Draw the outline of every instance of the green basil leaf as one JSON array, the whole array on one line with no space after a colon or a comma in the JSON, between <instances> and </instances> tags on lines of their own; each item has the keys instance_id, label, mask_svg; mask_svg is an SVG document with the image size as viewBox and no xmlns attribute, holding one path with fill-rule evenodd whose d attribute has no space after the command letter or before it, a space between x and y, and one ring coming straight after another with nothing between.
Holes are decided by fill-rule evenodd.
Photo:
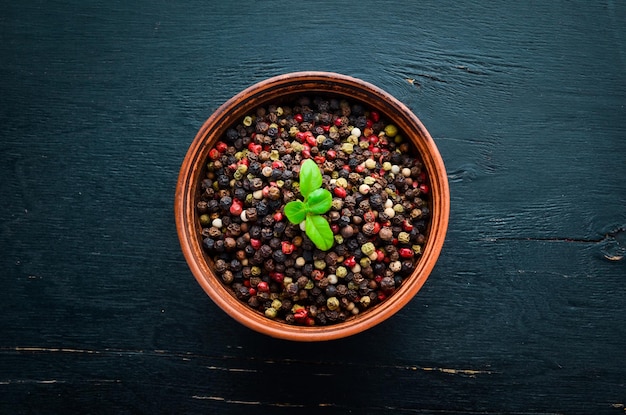
<instances>
[{"instance_id":1,"label":"green basil leaf","mask_svg":"<svg viewBox=\"0 0 626 415\"><path fill-rule=\"evenodd\" d=\"M309 211L313 213L320 214L326 213L330 209L332 205L332 196L330 192L326 189L319 188L311 192L308 197L307 203Z\"/></svg>"},{"instance_id":2,"label":"green basil leaf","mask_svg":"<svg viewBox=\"0 0 626 415\"><path fill-rule=\"evenodd\" d=\"M300 200L296 200L290 202L285 205L284 212L290 222L294 224L298 224L305 220L308 209L306 205Z\"/></svg>"},{"instance_id":3,"label":"green basil leaf","mask_svg":"<svg viewBox=\"0 0 626 415\"><path fill-rule=\"evenodd\" d=\"M318 248L325 251L332 247L334 240L334 235L327 220L323 216L309 214L306 219L305 224L305 231L307 235L316 246Z\"/></svg>"},{"instance_id":4,"label":"green basil leaf","mask_svg":"<svg viewBox=\"0 0 626 415\"><path fill-rule=\"evenodd\" d=\"M306 159L301 166L299 176L299 183L300 191L301 195L305 198L314 190L320 188L322 184L322 176L318 166L312 159Z\"/></svg>"}]
</instances>

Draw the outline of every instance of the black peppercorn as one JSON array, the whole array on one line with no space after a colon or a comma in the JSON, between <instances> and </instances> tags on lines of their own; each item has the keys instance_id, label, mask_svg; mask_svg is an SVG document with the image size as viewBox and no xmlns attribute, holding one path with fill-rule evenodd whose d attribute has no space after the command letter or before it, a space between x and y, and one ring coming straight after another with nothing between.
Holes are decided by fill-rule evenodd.
<instances>
[{"instance_id":1,"label":"black peppercorn","mask_svg":"<svg viewBox=\"0 0 626 415\"><path fill-rule=\"evenodd\" d=\"M223 196L219 202L220 207L223 211L228 212L229 212L230 207L232 204L232 198L228 196Z\"/></svg>"},{"instance_id":2,"label":"black peppercorn","mask_svg":"<svg viewBox=\"0 0 626 415\"><path fill-rule=\"evenodd\" d=\"M277 250L273 252L272 256L275 261L279 263L283 263L285 260L286 255L280 250Z\"/></svg>"},{"instance_id":3,"label":"black peppercorn","mask_svg":"<svg viewBox=\"0 0 626 415\"><path fill-rule=\"evenodd\" d=\"M206 237L205 239L204 237L203 244L204 248L208 250L209 252L213 251L215 244L215 240L210 237Z\"/></svg>"},{"instance_id":4,"label":"black peppercorn","mask_svg":"<svg viewBox=\"0 0 626 415\"><path fill-rule=\"evenodd\" d=\"M272 249L269 245L263 244L259 249L259 251L260 255L264 258L269 258L272 254L273 250Z\"/></svg>"},{"instance_id":5,"label":"black peppercorn","mask_svg":"<svg viewBox=\"0 0 626 415\"><path fill-rule=\"evenodd\" d=\"M224 189L228 188L230 184L230 178L227 176L222 174L217 177L217 181L219 188Z\"/></svg>"}]
</instances>

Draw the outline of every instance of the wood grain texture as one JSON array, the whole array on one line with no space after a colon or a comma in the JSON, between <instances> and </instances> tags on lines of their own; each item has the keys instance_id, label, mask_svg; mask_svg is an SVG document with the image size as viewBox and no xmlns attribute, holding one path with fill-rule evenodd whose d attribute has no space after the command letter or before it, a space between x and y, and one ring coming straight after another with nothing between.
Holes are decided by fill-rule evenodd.
<instances>
[{"instance_id":1,"label":"wood grain texture","mask_svg":"<svg viewBox=\"0 0 626 415\"><path fill-rule=\"evenodd\" d=\"M300 4L279 0L264 2L44 2L31 0L4 4L0 22L0 413L291 413L301 411L326 413L453 414L623 414L626 401L626 301L626 139L626 5L622 2L555 1L546 3L424 2L321 2ZM328 70L359 77L384 89L408 105L429 129L447 165L452 197L450 229L439 262L423 289L404 310L380 326L349 339L319 344L294 344L265 337L238 325L214 305L195 282L180 252L173 219L173 195L180 162L198 129L213 110L240 90L270 76L300 70Z\"/></svg>"}]
</instances>

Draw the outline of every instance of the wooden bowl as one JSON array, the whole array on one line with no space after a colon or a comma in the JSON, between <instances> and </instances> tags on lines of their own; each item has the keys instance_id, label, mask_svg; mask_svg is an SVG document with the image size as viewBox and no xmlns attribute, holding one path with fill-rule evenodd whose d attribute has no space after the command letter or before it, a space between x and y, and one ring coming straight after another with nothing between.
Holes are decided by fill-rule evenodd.
<instances>
[{"instance_id":1,"label":"wooden bowl","mask_svg":"<svg viewBox=\"0 0 626 415\"><path fill-rule=\"evenodd\" d=\"M448 224L449 210L449 189L445 167L435 143L422 123L407 107L392 96L374 85L352 77L329 72L297 72L274 77L258 83L237 94L218 108L202 126L189 148L181 168L175 195L175 215L177 230L183 253L194 276L203 289L217 305L238 322L252 329L273 337L298 341L320 341L341 338L359 333L389 318L409 302L421 288L435 265L443 245ZM410 276L406 278L396 292L380 304L341 323L325 326L298 326L270 319L236 298L213 272L210 258L203 250L200 224L196 206L204 173L209 151L224 134L228 128L237 124L246 115L262 105L277 104L305 94L310 96L315 94L347 99L353 102L360 102L378 110L391 122L395 123L414 144L429 175L430 186L429 201L431 216L422 255Z\"/></svg>"}]
</instances>

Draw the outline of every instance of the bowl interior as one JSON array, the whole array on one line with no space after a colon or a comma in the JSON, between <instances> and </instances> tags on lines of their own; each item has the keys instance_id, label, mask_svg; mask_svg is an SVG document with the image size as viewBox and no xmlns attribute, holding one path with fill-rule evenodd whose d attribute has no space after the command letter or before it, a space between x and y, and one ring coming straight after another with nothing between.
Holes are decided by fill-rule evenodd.
<instances>
[{"instance_id":1,"label":"bowl interior","mask_svg":"<svg viewBox=\"0 0 626 415\"><path fill-rule=\"evenodd\" d=\"M407 107L392 96L375 86L360 80L340 74L321 72L300 72L271 78L247 88L220 106L201 127L191 145L183 162L178 180L175 199L175 212L177 228L182 250L195 278L212 300L232 317L249 328L274 337L302 341L315 341L335 339L358 333L387 319L410 301L423 285L435 264L443 244L448 223L449 205L449 191L445 168L437 148L429 133L418 119ZM344 98L379 110L386 118L394 123L414 145L429 176L430 191L428 200L431 216L426 233L427 242L411 276L406 278L394 294L378 305L341 323L327 326L297 326L269 319L238 300L213 272L211 259L202 249L201 228L195 206L200 194L200 181L204 178L209 151L229 128L260 106L271 104L282 105L301 95Z\"/></svg>"}]
</instances>

